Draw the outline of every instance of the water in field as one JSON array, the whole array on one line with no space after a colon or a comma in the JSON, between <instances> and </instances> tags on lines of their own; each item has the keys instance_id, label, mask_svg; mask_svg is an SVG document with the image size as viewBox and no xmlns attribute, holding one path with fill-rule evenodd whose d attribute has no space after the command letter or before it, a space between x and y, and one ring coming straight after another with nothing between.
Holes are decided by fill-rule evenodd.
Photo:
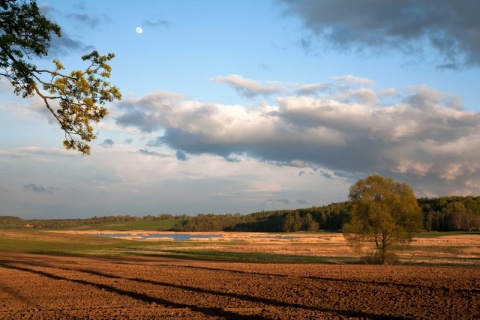
<instances>
[{"instance_id":1,"label":"water in field","mask_svg":"<svg viewBox=\"0 0 480 320\"><path fill-rule=\"evenodd\" d=\"M122 233L121 232L117 233L105 233L89 234L95 236L129 239L138 240L155 240L166 239L176 241L201 240L220 239L224 239L224 235L215 233L211 234L181 233L140 233L136 232L130 233L126 232ZM274 235L259 235L254 238L265 240L293 240L297 238L292 236ZM230 240L241 240L241 238L231 237Z\"/></svg>"},{"instance_id":2,"label":"water in field","mask_svg":"<svg viewBox=\"0 0 480 320\"><path fill-rule=\"evenodd\" d=\"M169 238L175 241L196 240L206 239L204 240L212 239L219 239L224 237L218 234L207 235L201 234L175 234L167 233L163 234L155 233L104 233L100 234L91 234L95 236L118 238L129 238L137 240L149 240L156 239Z\"/></svg>"}]
</instances>

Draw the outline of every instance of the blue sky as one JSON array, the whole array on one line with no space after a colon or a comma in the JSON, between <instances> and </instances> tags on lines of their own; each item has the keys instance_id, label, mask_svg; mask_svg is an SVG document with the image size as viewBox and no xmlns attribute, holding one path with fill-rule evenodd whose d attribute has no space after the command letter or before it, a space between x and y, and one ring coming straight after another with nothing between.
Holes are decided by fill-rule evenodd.
<instances>
[{"instance_id":1,"label":"blue sky","mask_svg":"<svg viewBox=\"0 0 480 320\"><path fill-rule=\"evenodd\" d=\"M210 0L140 1L37 1L42 12L62 28L63 38L53 40L49 56L33 62L48 67L57 57L68 70L84 68L79 56L94 49L103 54L115 53L111 82L122 90L122 101L109 104L110 115L96 127L98 139L92 143L91 157L62 149L63 134L37 98L22 99L15 96L9 82L0 78L0 213L27 218L66 218L124 214L136 215L218 213L249 213L263 210L286 209L324 205L348 199L348 188L359 179L375 173L409 183L418 196L480 195L480 119L479 108L480 23L476 16L480 5L471 1L426 0L422 1L316 1L264 0L218 1Z\"/></svg>"}]
</instances>

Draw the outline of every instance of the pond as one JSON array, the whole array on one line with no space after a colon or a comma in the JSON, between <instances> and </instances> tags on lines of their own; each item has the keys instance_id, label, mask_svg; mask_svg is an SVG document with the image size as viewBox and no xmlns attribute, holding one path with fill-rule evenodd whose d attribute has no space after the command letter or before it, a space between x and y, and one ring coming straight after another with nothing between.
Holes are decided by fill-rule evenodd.
<instances>
[{"instance_id":1,"label":"pond","mask_svg":"<svg viewBox=\"0 0 480 320\"><path fill-rule=\"evenodd\" d=\"M208 235L200 234L179 234L167 233L163 234L155 233L103 233L101 234L91 234L92 236L96 236L116 238L130 238L136 240L148 240L165 238L169 238L175 241L195 240L208 239L220 239L224 236L217 234Z\"/></svg>"}]
</instances>

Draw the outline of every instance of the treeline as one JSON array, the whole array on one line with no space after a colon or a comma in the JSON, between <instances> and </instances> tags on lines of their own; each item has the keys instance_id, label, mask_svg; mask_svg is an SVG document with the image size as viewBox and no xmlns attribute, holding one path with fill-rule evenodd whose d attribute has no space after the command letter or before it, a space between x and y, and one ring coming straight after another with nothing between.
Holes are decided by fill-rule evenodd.
<instances>
[{"instance_id":1,"label":"treeline","mask_svg":"<svg viewBox=\"0 0 480 320\"><path fill-rule=\"evenodd\" d=\"M286 232L305 231L328 230L337 230L341 229L344 221L349 216L348 212L349 202L335 203L326 206L292 210L262 211L246 215L236 214L200 214L194 217L190 217L185 224L178 224L171 229L174 231L192 232L201 231L238 231L261 232Z\"/></svg>"},{"instance_id":2,"label":"treeline","mask_svg":"<svg viewBox=\"0 0 480 320\"><path fill-rule=\"evenodd\" d=\"M431 198L432 199L424 198L417 199L422 210L424 218L424 229L428 231L480 231L480 197L466 196L467 197L455 196L449 196L451 197Z\"/></svg>"},{"instance_id":3,"label":"treeline","mask_svg":"<svg viewBox=\"0 0 480 320\"><path fill-rule=\"evenodd\" d=\"M77 228L89 226L93 226L103 224L122 222L148 221L159 220L172 220L177 219L182 220L186 220L192 217L185 215L176 215L176 216L169 214L163 213L157 216L147 215L142 217L129 215L106 216L87 218L79 219L23 219L11 216L0 216L0 227L13 229L24 228L49 229L62 229Z\"/></svg>"},{"instance_id":4,"label":"treeline","mask_svg":"<svg viewBox=\"0 0 480 320\"><path fill-rule=\"evenodd\" d=\"M291 210L264 211L246 215L234 214L217 215L211 214L202 214L189 218L185 224L173 227L174 231L240 231L263 232L284 232L330 230L341 230L344 223L350 218L350 202L342 202L334 203L325 206ZM422 211L424 219L423 228L427 231L480 231L480 197L469 196L465 197L457 196L435 198L421 198L417 200Z\"/></svg>"},{"instance_id":5,"label":"treeline","mask_svg":"<svg viewBox=\"0 0 480 320\"><path fill-rule=\"evenodd\" d=\"M84 219L25 220L15 217L0 217L0 227L19 228L39 228L52 229L71 228L109 223L121 222L157 220L179 220L178 224L174 225L170 230L188 232L211 231L238 231L261 232L288 232L326 230L334 231L341 230L344 223L350 218L350 202L341 202L319 207L315 207L291 210L262 211L245 215L239 214L200 214L196 216L161 214L157 216L148 215L143 217L127 215L96 217ZM480 197L466 196L468 197L452 196L451 197L429 198L421 198L417 200L422 211L424 219L424 230L429 231L480 231Z\"/></svg>"}]
</instances>

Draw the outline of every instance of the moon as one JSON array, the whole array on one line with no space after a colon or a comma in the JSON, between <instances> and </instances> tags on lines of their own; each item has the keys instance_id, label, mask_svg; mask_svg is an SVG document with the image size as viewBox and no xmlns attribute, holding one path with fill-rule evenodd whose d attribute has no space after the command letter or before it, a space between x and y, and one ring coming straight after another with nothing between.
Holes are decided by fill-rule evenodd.
<instances>
[{"instance_id":1,"label":"moon","mask_svg":"<svg viewBox=\"0 0 480 320\"><path fill-rule=\"evenodd\" d=\"M144 31L143 30L141 27L137 27L136 30L137 33L140 34Z\"/></svg>"}]
</instances>

